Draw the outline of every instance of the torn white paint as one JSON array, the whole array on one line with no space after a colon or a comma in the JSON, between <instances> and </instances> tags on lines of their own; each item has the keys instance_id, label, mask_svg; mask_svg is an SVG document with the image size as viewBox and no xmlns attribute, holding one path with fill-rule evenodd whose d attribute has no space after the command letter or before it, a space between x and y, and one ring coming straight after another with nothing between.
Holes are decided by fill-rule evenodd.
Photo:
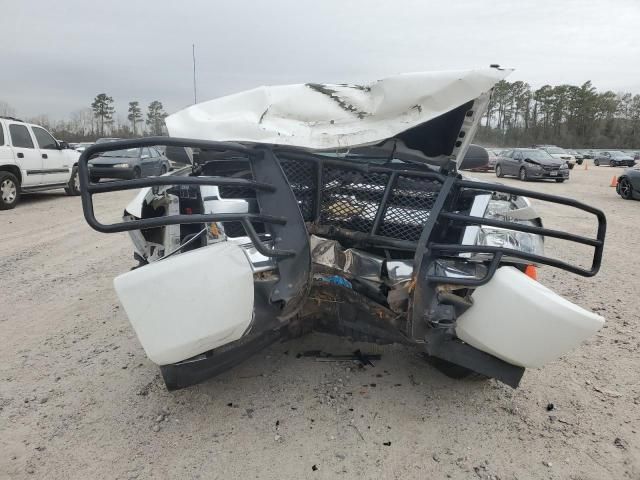
<instances>
[{"instance_id":1,"label":"torn white paint","mask_svg":"<svg viewBox=\"0 0 640 480\"><path fill-rule=\"evenodd\" d=\"M320 150L332 150L373 144L395 136L411 128L426 122L473 100L484 97L496 83L506 77L512 70L487 68L474 70L401 74L363 85L306 84L278 86L265 86L194 105L167 117L166 122L170 136L217 141L242 141L294 146ZM480 120L477 114L474 124Z\"/></svg>"}]
</instances>

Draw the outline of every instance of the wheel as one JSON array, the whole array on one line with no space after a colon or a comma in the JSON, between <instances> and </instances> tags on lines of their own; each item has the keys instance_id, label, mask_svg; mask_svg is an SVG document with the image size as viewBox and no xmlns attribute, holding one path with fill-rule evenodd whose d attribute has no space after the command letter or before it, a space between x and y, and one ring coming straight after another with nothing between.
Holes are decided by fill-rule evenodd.
<instances>
[{"instance_id":1,"label":"wheel","mask_svg":"<svg viewBox=\"0 0 640 480\"><path fill-rule=\"evenodd\" d=\"M502 178L504 175L502 171L502 169L500 165L496 165L495 170L496 176L500 178Z\"/></svg>"},{"instance_id":2,"label":"wheel","mask_svg":"<svg viewBox=\"0 0 640 480\"><path fill-rule=\"evenodd\" d=\"M558 183L562 183L567 179L561 178L563 179L556 179L555 181Z\"/></svg>"},{"instance_id":3,"label":"wheel","mask_svg":"<svg viewBox=\"0 0 640 480\"><path fill-rule=\"evenodd\" d=\"M489 378L488 377L461 366L433 356L424 355L425 360L432 366L445 375L451 378L456 379L485 380Z\"/></svg>"},{"instance_id":4,"label":"wheel","mask_svg":"<svg viewBox=\"0 0 640 480\"><path fill-rule=\"evenodd\" d=\"M80 195L80 188L78 171L78 167L74 165L72 172L68 185L65 189L66 194L70 196L75 196Z\"/></svg>"},{"instance_id":5,"label":"wheel","mask_svg":"<svg viewBox=\"0 0 640 480\"><path fill-rule=\"evenodd\" d=\"M133 174L133 179L140 179L141 177L141 172L140 168L136 167L135 168Z\"/></svg>"},{"instance_id":6,"label":"wheel","mask_svg":"<svg viewBox=\"0 0 640 480\"><path fill-rule=\"evenodd\" d=\"M0 210L6 210L13 209L18 203L20 195L20 184L16 176L9 172L0 172Z\"/></svg>"},{"instance_id":7,"label":"wheel","mask_svg":"<svg viewBox=\"0 0 640 480\"><path fill-rule=\"evenodd\" d=\"M576 162L578 165L582 165L584 161L584 159L577 159Z\"/></svg>"},{"instance_id":8,"label":"wheel","mask_svg":"<svg viewBox=\"0 0 640 480\"><path fill-rule=\"evenodd\" d=\"M616 164L612 159L609 163L610 168L611 167L615 167L616 165Z\"/></svg>"},{"instance_id":9,"label":"wheel","mask_svg":"<svg viewBox=\"0 0 640 480\"><path fill-rule=\"evenodd\" d=\"M568 163L568 166L570 170L574 168L575 166L576 165L572 163Z\"/></svg>"},{"instance_id":10,"label":"wheel","mask_svg":"<svg viewBox=\"0 0 640 480\"><path fill-rule=\"evenodd\" d=\"M521 167L519 173L519 179L522 181L527 181L528 179L526 169L525 167Z\"/></svg>"},{"instance_id":11,"label":"wheel","mask_svg":"<svg viewBox=\"0 0 640 480\"><path fill-rule=\"evenodd\" d=\"M618 192L621 197L626 200L628 200L632 199L632 187L631 183L628 178L624 178L619 182L618 187Z\"/></svg>"},{"instance_id":12,"label":"wheel","mask_svg":"<svg viewBox=\"0 0 640 480\"><path fill-rule=\"evenodd\" d=\"M160 175L163 175L167 173L167 167L164 165L163 164L160 171Z\"/></svg>"},{"instance_id":13,"label":"wheel","mask_svg":"<svg viewBox=\"0 0 640 480\"><path fill-rule=\"evenodd\" d=\"M594 165L596 166L600 166L600 163L598 159L594 159Z\"/></svg>"}]
</instances>

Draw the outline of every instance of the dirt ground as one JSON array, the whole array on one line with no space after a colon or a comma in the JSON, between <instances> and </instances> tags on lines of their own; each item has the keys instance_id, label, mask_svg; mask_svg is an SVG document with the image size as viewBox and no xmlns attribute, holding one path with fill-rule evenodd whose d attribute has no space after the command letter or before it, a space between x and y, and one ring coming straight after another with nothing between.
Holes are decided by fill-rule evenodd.
<instances>
[{"instance_id":1,"label":"dirt ground","mask_svg":"<svg viewBox=\"0 0 640 480\"><path fill-rule=\"evenodd\" d=\"M522 183L506 178L505 183L573 197L603 209L609 218L604 264L596 278L584 278L550 268L543 269L539 280L578 304L606 316L606 327L576 350L540 370L527 370L519 389L511 389L494 381L456 381L445 377L404 347L361 346L383 354L375 366L361 369L350 363L318 362L310 358L296 358L296 353L315 348L335 353L350 352L355 347L344 340L318 334L275 345L230 371L193 388L167 393L155 365L146 358L116 298L111 280L134 265L126 234L103 235L91 230L84 221L79 200L57 192L26 197L14 211L0 212L0 339L0 478L121 478L281 479L296 478L612 479L640 479L640 343L639 274L640 202L623 201L608 184L620 168L576 168L569 183ZM582 219L545 206L540 209L549 223L570 228ZM101 205L109 213L117 217L133 194L122 191ZM549 250L561 258L579 260L575 250L551 244ZM479 178L494 179L493 174L475 174Z\"/></svg>"}]
</instances>

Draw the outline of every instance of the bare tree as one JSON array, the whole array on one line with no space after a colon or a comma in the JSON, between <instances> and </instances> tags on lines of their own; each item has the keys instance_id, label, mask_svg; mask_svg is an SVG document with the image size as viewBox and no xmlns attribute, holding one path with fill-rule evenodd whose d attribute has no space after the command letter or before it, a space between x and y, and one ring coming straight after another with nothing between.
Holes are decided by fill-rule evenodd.
<instances>
[{"instance_id":1,"label":"bare tree","mask_svg":"<svg viewBox=\"0 0 640 480\"><path fill-rule=\"evenodd\" d=\"M0 115L5 116L14 117L16 116L16 112L14 108L7 102L2 100L0 100Z\"/></svg>"}]
</instances>

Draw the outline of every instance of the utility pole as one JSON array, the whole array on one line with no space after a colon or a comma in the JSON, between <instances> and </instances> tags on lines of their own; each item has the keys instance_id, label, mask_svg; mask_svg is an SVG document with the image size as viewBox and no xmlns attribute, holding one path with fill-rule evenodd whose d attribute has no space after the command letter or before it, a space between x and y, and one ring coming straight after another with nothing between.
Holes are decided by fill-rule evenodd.
<instances>
[{"instance_id":1,"label":"utility pole","mask_svg":"<svg viewBox=\"0 0 640 480\"><path fill-rule=\"evenodd\" d=\"M196 69L195 48L195 44L192 44L192 50L193 70L193 86L194 104L198 103L197 102L196 77Z\"/></svg>"}]
</instances>

